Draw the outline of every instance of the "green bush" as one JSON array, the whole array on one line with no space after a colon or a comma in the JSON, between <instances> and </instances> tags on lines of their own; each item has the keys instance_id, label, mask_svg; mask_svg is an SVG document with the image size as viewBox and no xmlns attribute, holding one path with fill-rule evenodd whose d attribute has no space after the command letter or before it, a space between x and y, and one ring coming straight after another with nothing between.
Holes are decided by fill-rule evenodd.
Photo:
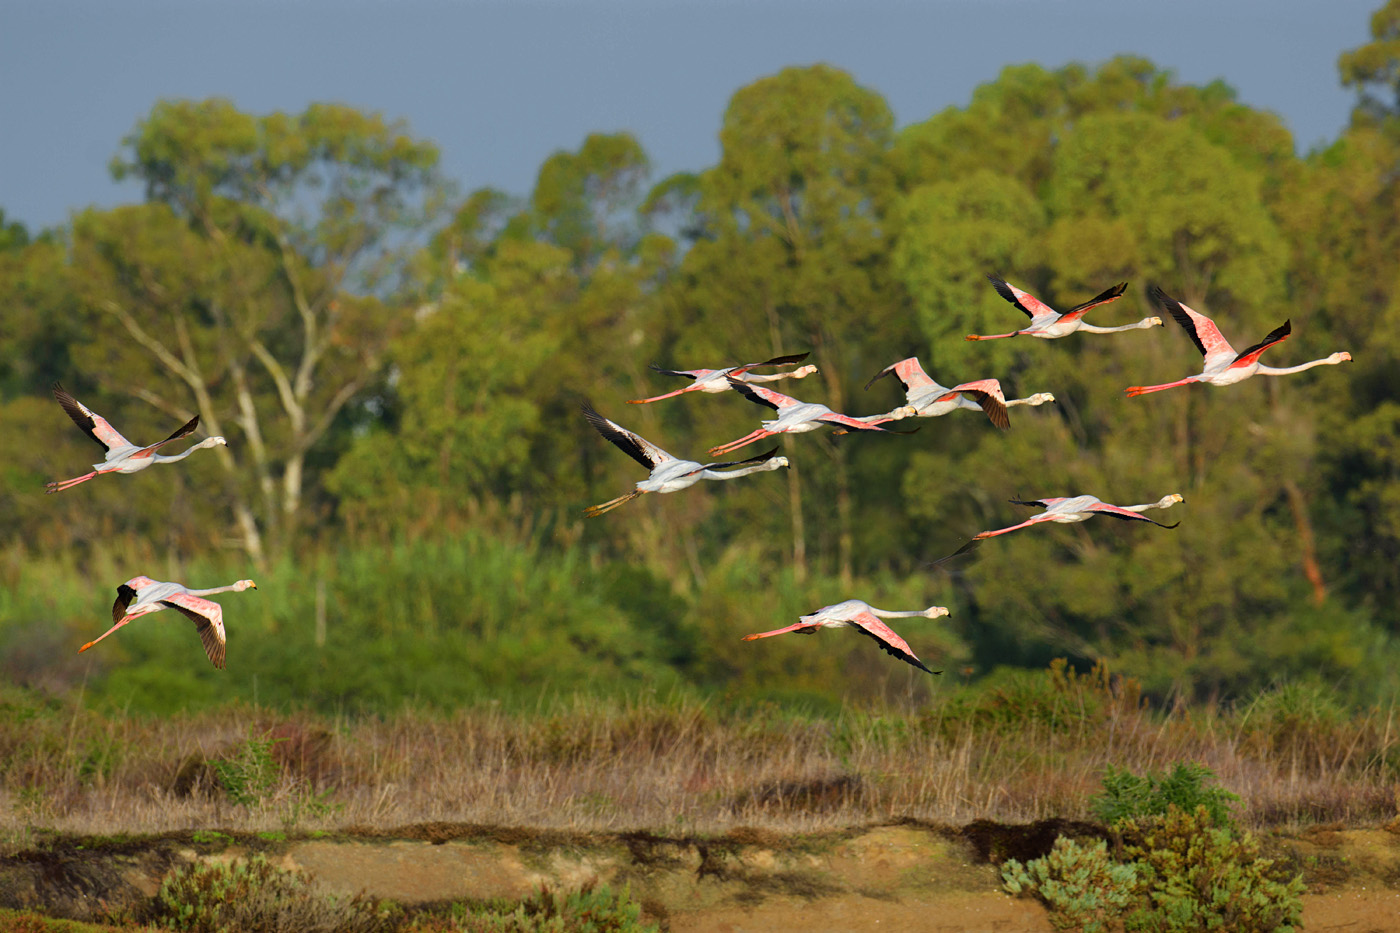
<instances>
[{"instance_id":1,"label":"green bush","mask_svg":"<svg viewBox=\"0 0 1400 933\"><path fill-rule=\"evenodd\" d=\"M552 893L543 888L536 894L513 908L464 910L458 912L454 919L461 933L657 933L659 927L640 922L640 907L631 901L627 889L615 896L606 886L590 886L568 894Z\"/></svg>"},{"instance_id":2,"label":"green bush","mask_svg":"<svg viewBox=\"0 0 1400 933\"><path fill-rule=\"evenodd\" d=\"M160 927L192 933L240 933L254 930L267 933L389 933L398 927L397 911L361 894L347 899L318 893L305 874L278 869L260 855L247 861L222 864L195 863L179 869L164 880L144 920Z\"/></svg>"},{"instance_id":3,"label":"green bush","mask_svg":"<svg viewBox=\"0 0 1400 933\"><path fill-rule=\"evenodd\" d=\"M1125 769L1120 771L1109 764L1103 779L1104 794L1091 799L1090 807L1096 818L1110 825L1129 819L1165 815L1171 807L1187 812L1193 812L1199 807L1206 809L1213 827L1232 826L1231 806L1241 798L1221 787L1207 787L1206 782L1214 778L1214 772L1206 766L1193 762L1176 763L1170 772L1150 772L1145 776L1138 776Z\"/></svg>"},{"instance_id":4,"label":"green bush","mask_svg":"<svg viewBox=\"0 0 1400 933\"><path fill-rule=\"evenodd\" d=\"M230 802L251 808L261 807L275 790L280 777L280 770L272 755L272 749L276 742L269 734L258 735L250 731L244 742L226 758L213 762L213 769Z\"/></svg>"},{"instance_id":5,"label":"green bush","mask_svg":"<svg viewBox=\"0 0 1400 933\"><path fill-rule=\"evenodd\" d=\"M1236 933L1292 933L1301 922L1303 882L1300 874L1288 879L1271 858L1261 858L1257 840L1248 832L1238 837L1228 829L1217 826L1207 807L1201 806L1190 812L1171 807L1166 815L1125 821L1120 825L1126 856L1142 865L1154 880L1148 891L1146 905L1127 919L1126 930L1156 933L1193 933L1218 930Z\"/></svg>"},{"instance_id":6,"label":"green bush","mask_svg":"<svg viewBox=\"0 0 1400 933\"><path fill-rule=\"evenodd\" d=\"M1014 894L1030 892L1048 907L1052 924L1056 929L1097 933L1114 927L1123 914L1138 901L1143 883L1139 866L1133 863L1115 863L1108 854L1106 843L1100 840L1086 847L1067 837L1056 838L1051 854L1023 865L1013 858L1004 864L1002 871L1005 889Z\"/></svg>"}]
</instances>

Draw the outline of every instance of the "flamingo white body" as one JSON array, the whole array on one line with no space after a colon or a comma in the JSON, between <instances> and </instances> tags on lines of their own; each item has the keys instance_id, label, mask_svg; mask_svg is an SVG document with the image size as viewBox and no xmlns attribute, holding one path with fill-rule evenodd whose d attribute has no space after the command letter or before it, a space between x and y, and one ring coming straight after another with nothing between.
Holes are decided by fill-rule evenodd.
<instances>
[{"instance_id":1,"label":"flamingo white body","mask_svg":"<svg viewBox=\"0 0 1400 933\"><path fill-rule=\"evenodd\" d=\"M1171 383L1149 386L1132 386L1125 390L1128 396L1133 397L1193 383L1203 383L1216 386L1229 386L1256 375L1288 375L1322 365L1332 365L1351 361L1351 355L1345 351L1334 353L1325 358L1286 368L1274 368L1258 362L1262 353L1291 335L1291 320L1287 320L1258 343L1241 352L1236 352L1212 320L1166 295L1160 288L1153 286L1149 291L1150 296L1184 328L1204 358L1204 372Z\"/></svg>"},{"instance_id":2,"label":"flamingo white body","mask_svg":"<svg viewBox=\"0 0 1400 933\"><path fill-rule=\"evenodd\" d=\"M103 463L94 464L92 472L69 480L46 483L46 491L50 494L65 490L103 474L114 473L135 473L157 463L172 463L182 460L198 449L227 444L223 437L210 437L176 455L167 456L156 453L161 447L189 435L197 428L199 420L197 415L167 438L154 444L143 446L136 446L119 433L101 416L93 412L55 383L53 387L54 396L74 423L107 452Z\"/></svg>"},{"instance_id":3,"label":"flamingo white body","mask_svg":"<svg viewBox=\"0 0 1400 933\"><path fill-rule=\"evenodd\" d=\"M927 375L916 357L911 357L886 367L865 385L866 390L877 380L893 373L905 389L906 404L884 415L863 417L867 423L880 423L912 417L938 417L959 409L983 411L996 427L1009 428L1008 408L1020 405L1038 406L1055 400L1051 393L1038 393L1027 398L1006 400L998 379L977 380L946 388Z\"/></svg>"},{"instance_id":4,"label":"flamingo white body","mask_svg":"<svg viewBox=\"0 0 1400 933\"><path fill-rule=\"evenodd\" d=\"M221 604L201 597L227 592L237 592L257 588L253 580L240 580L230 585L208 589L192 590L178 583L156 581L144 576L136 576L119 586L112 610L114 625L100 636L82 646L78 653L83 652L135 619L169 608L175 609L194 622L210 661L218 670L225 667L226 638Z\"/></svg>"},{"instance_id":5,"label":"flamingo white body","mask_svg":"<svg viewBox=\"0 0 1400 933\"><path fill-rule=\"evenodd\" d=\"M892 611L878 609L860 600L850 599L820 609L813 613L799 617L797 623L772 631L747 635L743 640L747 641L790 633L799 634L813 634L820 628L851 627L875 640L883 650L895 657L931 674L942 673L930 669L921 662L903 639L880 619L887 618L920 617L932 619L949 615L947 607L934 606L924 610Z\"/></svg>"},{"instance_id":6,"label":"flamingo white body","mask_svg":"<svg viewBox=\"0 0 1400 933\"><path fill-rule=\"evenodd\" d=\"M784 433L793 434L809 432L825 427L841 427L847 430L870 431L887 431L877 424L869 423L858 418L835 412L825 405L801 401L773 390L730 379L731 387L755 403L767 406L778 412L779 418L762 422L762 427L737 440L710 448L709 454L716 457L766 437Z\"/></svg>"},{"instance_id":7,"label":"flamingo white body","mask_svg":"<svg viewBox=\"0 0 1400 933\"><path fill-rule=\"evenodd\" d=\"M636 434L620 426L599 414L590 406L584 405L584 415L601 435L651 471L648 478L637 483L633 492L585 509L588 516L600 515L645 493L671 493L687 488L702 480L727 480L757 472L771 471L790 466L786 457L775 457L777 448L747 460L706 464L677 458ZM732 470L723 470L727 467L739 467Z\"/></svg>"},{"instance_id":8,"label":"flamingo white body","mask_svg":"<svg viewBox=\"0 0 1400 933\"><path fill-rule=\"evenodd\" d=\"M1008 500L1016 504L1038 506L1047 510L1019 524L996 530L984 531L974 536L974 541L1008 533L1015 530L1044 522L1073 523L1083 522L1096 515L1102 514L1125 520L1147 521L1164 528L1175 528L1179 523L1168 525L1155 521L1139 513L1149 509L1165 509L1185 500L1180 494L1171 494L1154 503L1122 507L1106 503L1094 496L1086 495L1071 497L1049 497L1036 500Z\"/></svg>"},{"instance_id":9,"label":"flamingo white body","mask_svg":"<svg viewBox=\"0 0 1400 933\"><path fill-rule=\"evenodd\" d=\"M1164 325L1160 317L1149 317L1135 323L1113 327L1101 327L1089 324L1082 317L1091 309L1118 299L1123 294L1127 283L1121 283L1110 288L1091 299L1063 313L1058 312L1032 295L1008 283L998 275L988 274L988 278L1001 296L1032 319L1029 327L1008 333L992 335L967 335L965 339L969 341L999 339L1020 336L1030 336L1045 339L1062 338L1079 331L1103 334L1120 332Z\"/></svg>"},{"instance_id":10,"label":"flamingo white body","mask_svg":"<svg viewBox=\"0 0 1400 933\"><path fill-rule=\"evenodd\" d=\"M730 390L729 376L749 384L765 383L788 378L800 379L818 372L817 367L809 364L788 372L769 374L754 374L749 371L756 367L799 363L810 354L801 354L776 357L762 362L745 364L719 369L700 369L684 371L666 370L653 363L650 368L654 371L666 375L687 377L693 380L691 384L680 389L654 397L628 401L628 404L644 404L680 395L689 392L720 393Z\"/></svg>"}]
</instances>

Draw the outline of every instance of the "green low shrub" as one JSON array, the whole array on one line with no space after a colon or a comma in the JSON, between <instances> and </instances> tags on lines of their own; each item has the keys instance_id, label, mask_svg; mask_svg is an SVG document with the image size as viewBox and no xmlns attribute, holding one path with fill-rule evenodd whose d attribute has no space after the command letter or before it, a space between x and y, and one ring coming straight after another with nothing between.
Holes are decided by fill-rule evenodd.
<instances>
[{"instance_id":1,"label":"green low shrub","mask_svg":"<svg viewBox=\"0 0 1400 933\"><path fill-rule=\"evenodd\" d=\"M640 922L641 907L630 900L627 889L615 896L607 886L587 886L577 892L552 893L545 888L513 908L461 910L453 918L460 933L660 933L657 926Z\"/></svg>"},{"instance_id":2,"label":"green low shrub","mask_svg":"<svg viewBox=\"0 0 1400 933\"><path fill-rule=\"evenodd\" d=\"M1051 922L1055 929L1097 933L1113 928L1126 911L1138 902L1143 883L1139 866L1133 863L1117 863L1108 855L1106 843L1100 839L1087 847L1070 838L1062 836L1056 839L1051 854L1023 865L1013 858L1003 865L1002 876L1006 890L1014 894L1025 892L1033 894L1047 906Z\"/></svg>"},{"instance_id":3,"label":"green low shrub","mask_svg":"<svg viewBox=\"0 0 1400 933\"><path fill-rule=\"evenodd\" d=\"M1241 798L1218 786L1205 786L1216 776L1210 768L1195 762L1179 762L1168 772L1149 772L1144 776L1136 775L1126 769L1119 770L1109 765L1102 780L1104 792L1090 801L1091 812L1102 822L1113 825L1125 820L1164 815L1173 807L1185 812L1193 812L1199 807L1205 808L1214 827L1233 826L1231 808Z\"/></svg>"},{"instance_id":4,"label":"green low shrub","mask_svg":"<svg viewBox=\"0 0 1400 933\"><path fill-rule=\"evenodd\" d=\"M1194 933L1217 930L1232 933L1293 933L1301 923L1303 883L1301 875L1288 878L1272 859L1260 857L1260 846L1251 833L1236 836L1230 829L1219 827L1207 807L1201 806L1190 812L1171 807L1166 815L1125 821L1118 826L1124 841L1124 855L1149 870L1154 880L1147 893L1147 904L1128 919L1126 930L1156 933Z\"/></svg>"},{"instance_id":5,"label":"green low shrub","mask_svg":"<svg viewBox=\"0 0 1400 933\"><path fill-rule=\"evenodd\" d=\"M263 933L394 933L400 922L397 909L362 895L344 898L318 892L305 874L277 868L260 855L247 861L215 864L196 863L180 868L165 879L150 906L145 921L157 926L189 933L241 933L254 930Z\"/></svg>"}]
</instances>

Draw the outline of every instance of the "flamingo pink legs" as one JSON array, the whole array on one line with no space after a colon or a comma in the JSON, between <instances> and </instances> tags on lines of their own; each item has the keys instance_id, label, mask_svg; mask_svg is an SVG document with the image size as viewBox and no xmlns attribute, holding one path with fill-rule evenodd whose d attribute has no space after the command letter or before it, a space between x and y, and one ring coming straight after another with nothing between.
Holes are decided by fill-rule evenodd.
<instances>
[{"instance_id":1,"label":"flamingo pink legs","mask_svg":"<svg viewBox=\"0 0 1400 933\"><path fill-rule=\"evenodd\" d=\"M100 474L96 470L85 475L75 478L63 481L54 481L46 484L46 492L50 494L65 490L91 479Z\"/></svg>"}]
</instances>

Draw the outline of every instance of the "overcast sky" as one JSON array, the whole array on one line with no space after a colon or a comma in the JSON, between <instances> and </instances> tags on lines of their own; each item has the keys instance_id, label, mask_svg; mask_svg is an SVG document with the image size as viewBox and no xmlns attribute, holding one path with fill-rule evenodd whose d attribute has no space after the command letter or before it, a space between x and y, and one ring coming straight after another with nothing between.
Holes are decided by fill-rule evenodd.
<instances>
[{"instance_id":1,"label":"overcast sky","mask_svg":"<svg viewBox=\"0 0 1400 933\"><path fill-rule=\"evenodd\" d=\"M0 0L0 209L35 230L63 222L74 209L139 200L139 187L114 184L106 169L122 138L158 99L224 96L248 112L299 111L310 101L337 101L407 120L412 132L441 146L444 169L465 191L487 185L526 195L540 164L555 150L576 148L588 132L631 130L654 160L654 178L715 163L720 117L733 91L784 66L825 62L842 68L889 101L900 127L969 101L971 91L1011 63L1099 63L1119 53L1140 54L1192 84L1224 78L1246 103L1281 114L1302 151L1335 138L1346 123L1353 96L1337 80L1338 53L1369 41L1369 16L1384 0L737 0L494 0L370 2L366 0L254 0Z\"/></svg>"}]
</instances>

